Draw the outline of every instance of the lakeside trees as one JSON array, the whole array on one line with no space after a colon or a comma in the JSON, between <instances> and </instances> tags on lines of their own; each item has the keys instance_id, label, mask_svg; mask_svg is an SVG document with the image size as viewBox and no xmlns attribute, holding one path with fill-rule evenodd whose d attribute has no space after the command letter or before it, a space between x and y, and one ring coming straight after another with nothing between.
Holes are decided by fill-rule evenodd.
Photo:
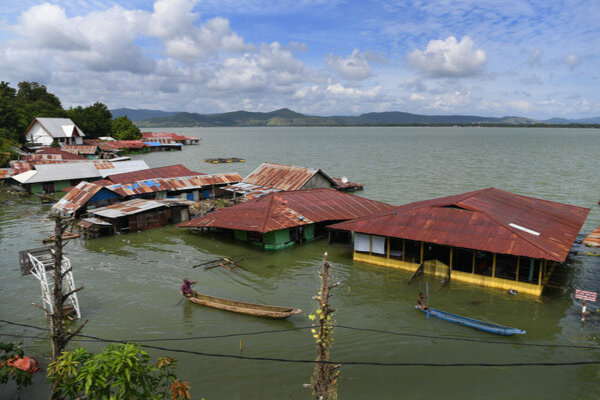
<instances>
[{"instance_id":1,"label":"lakeside trees","mask_svg":"<svg viewBox=\"0 0 600 400\"><path fill-rule=\"evenodd\" d=\"M142 136L139 128L133 124L133 122L126 116L122 116L115 119L112 123L112 129L113 137L119 140L139 140Z\"/></svg>"},{"instance_id":2,"label":"lakeside trees","mask_svg":"<svg viewBox=\"0 0 600 400\"><path fill-rule=\"evenodd\" d=\"M37 117L64 118L70 118L85 134L87 139L113 135L113 130L121 137L139 139L141 135L138 128L130 121L121 121L113 125L112 115L105 104L98 102L86 107L80 106L64 109L60 100L56 95L48 91L46 86L35 82L22 81L18 83L17 88L11 87L9 82L0 81L0 153L4 152L10 155L0 154L0 163L6 158L12 156L10 147L25 143L25 132L32 120Z\"/></svg>"}]
</instances>

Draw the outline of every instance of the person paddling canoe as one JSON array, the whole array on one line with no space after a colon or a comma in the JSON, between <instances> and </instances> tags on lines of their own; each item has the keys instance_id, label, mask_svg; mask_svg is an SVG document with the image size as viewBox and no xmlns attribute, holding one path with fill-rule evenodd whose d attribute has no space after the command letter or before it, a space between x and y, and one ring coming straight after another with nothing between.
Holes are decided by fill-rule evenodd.
<instances>
[{"instance_id":1,"label":"person paddling canoe","mask_svg":"<svg viewBox=\"0 0 600 400\"><path fill-rule=\"evenodd\" d=\"M181 293L186 297L191 295L192 293L192 289L191 287L192 285L198 283L194 281L189 281L188 278L184 278L183 283L181 286Z\"/></svg>"},{"instance_id":2,"label":"person paddling canoe","mask_svg":"<svg viewBox=\"0 0 600 400\"><path fill-rule=\"evenodd\" d=\"M426 298L423 292L419 292L417 303L418 308L425 310L426 310L429 308L426 304L425 302Z\"/></svg>"}]
</instances>

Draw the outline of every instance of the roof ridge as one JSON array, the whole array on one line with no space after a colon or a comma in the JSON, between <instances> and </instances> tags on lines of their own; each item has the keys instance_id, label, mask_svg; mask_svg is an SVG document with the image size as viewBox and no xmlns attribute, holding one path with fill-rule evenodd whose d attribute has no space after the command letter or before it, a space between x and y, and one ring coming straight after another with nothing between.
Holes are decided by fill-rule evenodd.
<instances>
[{"instance_id":1,"label":"roof ridge","mask_svg":"<svg viewBox=\"0 0 600 400\"><path fill-rule=\"evenodd\" d=\"M273 192L272 195L270 194L266 196L270 196L269 201L269 202L266 213L264 213L264 220L261 225L261 232L264 232L265 230L271 214L274 210L274 208L272 207L274 200L276 196L278 197L279 192ZM259 202L261 198L259 198L255 201Z\"/></svg>"}]
</instances>

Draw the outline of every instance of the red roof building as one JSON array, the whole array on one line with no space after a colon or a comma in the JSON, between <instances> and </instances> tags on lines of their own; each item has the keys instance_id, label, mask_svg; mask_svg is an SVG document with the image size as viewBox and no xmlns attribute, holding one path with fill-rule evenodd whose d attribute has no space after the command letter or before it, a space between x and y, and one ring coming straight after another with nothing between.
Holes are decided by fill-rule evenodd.
<instances>
[{"instance_id":1,"label":"red roof building","mask_svg":"<svg viewBox=\"0 0 600 400\"><path fill-rule=\"evenodd\" d=\"M426 273L428 268L438 274L449 274L452 279L540 295L545 281L549 276L551 262L564 262L588 214L591 209L514 194L494 188L489 188L462 194L412 203L397 207L387 213L332 225L331 229L355 232L354 260L415 271L422 264L433 261L435 265L425 265Z\"/></svg>"},{"instance_id":2,"label":"red roof building","mask_svg":"<svg viewBox=\"0 0 600 400\"><path fill-rule=\"evenodd\" d=\"M112 183L129 183L142 180L162 178L185 177L199 175L204 175L204 174L190 170L182 164L178 164L163 167L151 168L145 170L113 175L107 177Z\"/></svg>"},{"instance_id":3,"label":"red roof building","mask_svg":"<svg viewBox=\"0 0 600 400\"><path fill-rule=\"evenodd\" d=\"M311 240L326 233L324 229L325 225L335 221L340 221L374 215L390 209L391 205L339 192L329 188L296 191L276 192L227 208L222 209L179 225L179 227L212 228L218 228L232 231L235 238L256 243L267 249L277 249L289 246L296 242Z\"/></svg>"}]
</instances>

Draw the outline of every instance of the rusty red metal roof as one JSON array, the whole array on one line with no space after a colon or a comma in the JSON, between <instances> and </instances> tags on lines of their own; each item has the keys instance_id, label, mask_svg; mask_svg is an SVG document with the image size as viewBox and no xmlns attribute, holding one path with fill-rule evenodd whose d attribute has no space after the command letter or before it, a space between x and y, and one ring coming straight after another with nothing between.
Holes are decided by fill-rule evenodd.
<instances>
[{"instance_id":1,"label":"rusty red metal roof","mask_svg":"<svg viewBox=\"0 0 600 400\"><path fill-rule=\"evenodd\" d=\"M78 155L85 154L93 155L96 153L97 149L97 145L63 145L61 148L63 151L75 154L80 154Z\"/></svg>"},{"instance_id":2,"label":"rusty red metal roof","mask_svg":"<svg viewBox=\"0 0 600 400\"><path fill-rule=\"evenodd\" d=\"M124 140L120 141L100 142L97 146L101 149L105 151L115 151L123 149L137 149L145 147L150 147L142 141L136 140Z\"/></svg>"},{"instance_id":3,"label":"rusty red metal roof","mask_svg":"<svg viewBox=\"0 0 600 400\"><path fill-rule=\"evenodd\" d=\"M344 193L328 188L270 193L262 197L219 210L196 219L177 225L181 227L214 227L265 233L271 231L325 221L337 221L363 217L379 213L394 207L391 205Z\"/></svg>"},{"instance_id":4,"label":"rusty red metal roof","mask_svg":"<svg viewBox=\"0 0 600 400\"><path fill-rule=\"evenodd\" d=\"M182 177L148 179L129 183L115 184L107 187L122 196L129 196L164 191L177 191L188 190L215 185L224 185L238 182L242 179L240 175L236 173L227 173L223 174L201 175Z\"/></svg>"},{"instance_id":5,"label":"rusty red metal roof","mask_svg":"<svg viewBox=\"0 0 600 400\"><path fill-rule=\"evenodd\" d=\"M14 170L11 168L0 168L0 179L5 179L11 177L13 174L14 176Z\"/></svg>"},{"instance_id":6,"label":"rusty red metal roof","mask_svg":"<svg viewBox=\"0 0 600 400\"><path fill-rule=\"evenodd\" d=\"M173 141L184 141L189 138L188 137L176 133L156 132L142 132L142 140L148 139L159 138L168 138L172 140Z\"/></svg>"},{"instance_id":7,"label":"rusty red metal roof","mask_svg":"<svg viewBox=\"0 0 600 400\"><path fill-rule=\"evenodd\" d=\"M585 245L591 247L600 247L600 226L599 226L588 235L582 242Z\"/></svg>"},{"instance_id":8,"label":"rusty red metal roof","mask_svg":"<svg viewBox=\"0 0 600 400\"><path fill-rule=\"evenodd\" d=\"M205 174L189 170L188 168L181 164L180 164L161 167L151 168L145 170L111 175L107 177L113 184L120 183L129 183L149 179L163 178L182 177L187 177L199 175L205 175Z\"/></svg>"},{"instance_id":9,"label":"rusty red metal roof","mask_svg":"<svg viewBox=\"0 0 600 400\"><path fill-rule=\"evenodd\" d=\"M52 207L53 210L65 212L71 214L83 206L97 193L105 187L89 182L83 181L74 187L64 196Z\"/></svg>"},{"instance_id":10,"label":"rusty red metal roof","mask_svg":"<svg viewBox=\"0 0 600 400\"><path fill-rule=\"evenodd\" d=\"M334 186L335 182L327 175L319 169L299 167L289 165L265 162L244 179L243 182L266 188L276 188L282 190L286 190L290 191L299 190L316 174L320 174Z\"/></svg>"},{"instance_id":11,"label":"rusty red metal roof","mask_svg":"<svg viewBox=\"0 0 600 400\"><path fill-rule=\"evenodd\" d=\"M346 179L348 178L340 178L332 177L332 178L336 185L336 188L341 190L348 189L352 188L362 190L364 186L363 184L352 182L348 180Z\"/></svg>"},{"instance_id":12,"label":"rusty red metal roof","mask_svg":"<svg viewBox=\"0 0 600 400\"><path fill-rule=\"evenodd\" d=\"M417 202L397 207L389 212L376 216L334 224L329 228L382 236L401 238L438 244L534 258L538 258L561 262L565 260L590 210L586 208L519 195L493 188L489 188L462 194Z\"/></svg>"},{"instance_id":13,"label":"rusty red metal roof","mask_svg":"<svg viewBox=\"0 0 600 400\"><path fill-rule=\"evenodd\" d=\"M44 147L46 148L41 148L37 150L35 154L23 157L24 160L33 159L53 159L51 158L66 160L86 160L86 158L81 156L77 154L73 154L72 152L65 151L58 147ZM39 155L59 155L59 158L53 157L44 157Z\"/></svg>"}]
</instances>

